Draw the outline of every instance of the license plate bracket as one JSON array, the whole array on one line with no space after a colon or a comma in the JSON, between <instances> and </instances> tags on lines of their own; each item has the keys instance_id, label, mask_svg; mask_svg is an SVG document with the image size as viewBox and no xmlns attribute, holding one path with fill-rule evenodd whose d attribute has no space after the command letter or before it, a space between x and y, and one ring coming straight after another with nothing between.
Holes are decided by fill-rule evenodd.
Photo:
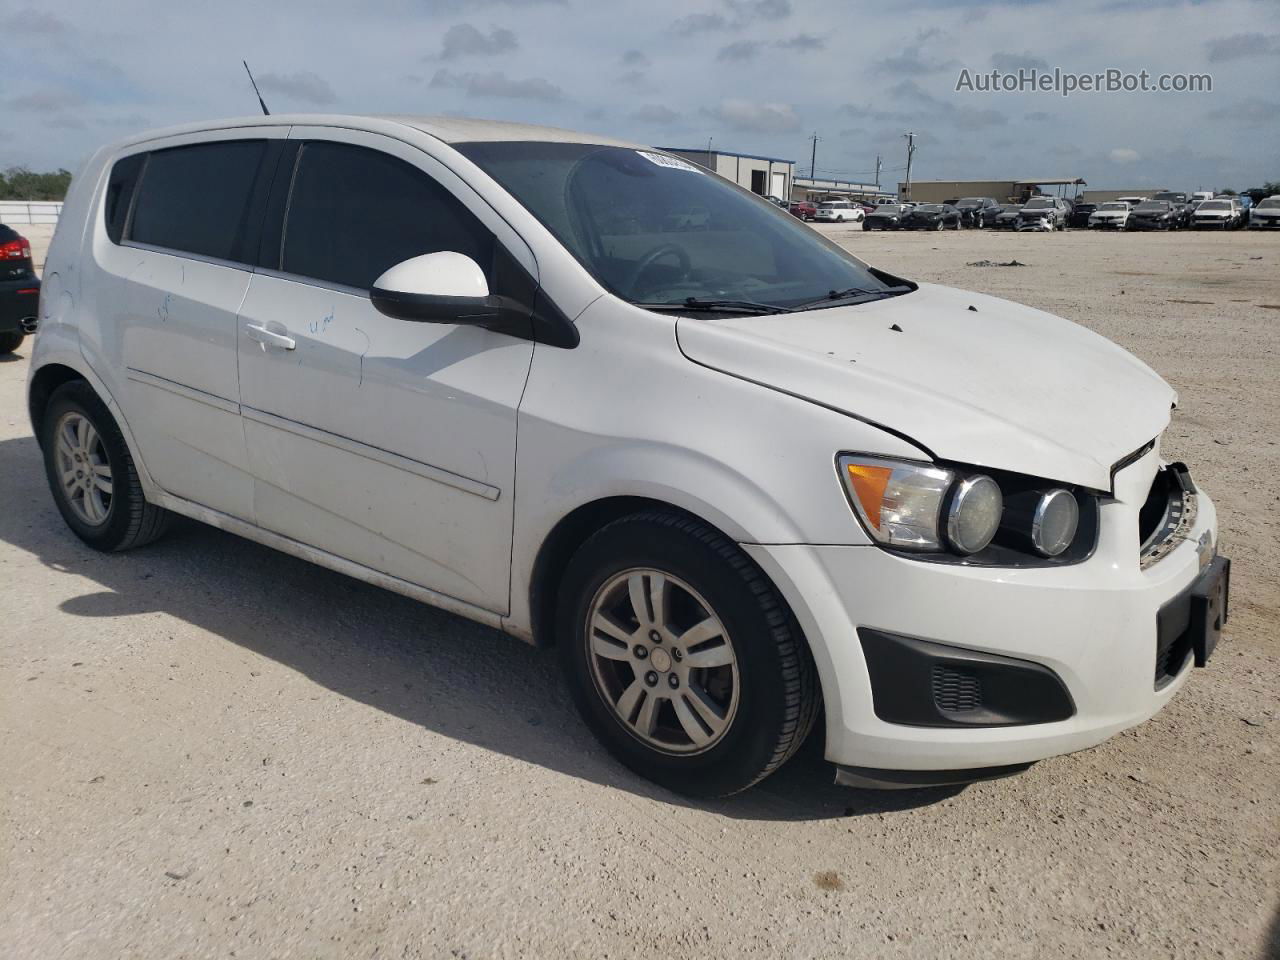
<instances>
[{"instance_id":1,"label":"license plate bracket","mask_svg":"<svg viewBox=\"0 0 1280 960\"><path fill-rule=\"evenodd\" d=\"M1194 584L1191 592L1190 629L1195 667L1204 667L1215 650L1228 617L1230 577L1230 559L1222 556L1216 556Z\"/></svg>"}]
</instances>

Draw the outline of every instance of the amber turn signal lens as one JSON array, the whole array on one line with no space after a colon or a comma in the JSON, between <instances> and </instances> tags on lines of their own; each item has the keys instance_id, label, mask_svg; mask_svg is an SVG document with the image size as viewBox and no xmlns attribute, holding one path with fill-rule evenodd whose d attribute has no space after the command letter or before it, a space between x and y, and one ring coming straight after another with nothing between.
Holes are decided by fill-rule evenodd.
<instances>
[{"instance_id":1,"label":"amber turn signal lens","mask_svg":"<svg viewBox=\"0 0 1280 960\"><path fill-rule=\"evenodd\" d=\"M851 486L859 502L866 521L876 529L880 529L882 507L885 491L893 471L891 467L849 463L846 468L848 472Z\"/></svg>"}]
</instances>

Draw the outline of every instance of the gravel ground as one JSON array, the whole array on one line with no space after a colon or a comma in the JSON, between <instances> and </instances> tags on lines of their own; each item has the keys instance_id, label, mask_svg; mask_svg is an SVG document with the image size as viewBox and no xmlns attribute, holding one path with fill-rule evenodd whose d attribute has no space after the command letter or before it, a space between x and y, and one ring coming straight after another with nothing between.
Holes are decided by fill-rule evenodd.
<instances>
[{"instance_id":1,"label":"gravel ground","mask_svg":"<svg viewBox=\"0 0 1280 960\"><path fill-rule=\"evenodd\" d=\"M27 348L0 363L0 637L0 943L12 958L345 957L1161 957L1273 958L1280 940L1278 697L1280 425L1280 239L1255 234L1142 236L963 234L868 235L842 226L821 228L886 270L1009 297L1087 324L1134 351L1176 385L1182 401L1164 445L1219 502L1223 548L1234 560L1232 622L1214 660L1158 718L1091 751L1043 762L1019 778L958 789L883 794L835 788L816 744L755 791L725 803L691 803L649 786L609 760L572 713L552 657L496 633L196 524L182 523L165 541L131 554L100 556L78 543L53 510L23 406ZM1018 259L1025 267L969 266Z\"/></svg>"}]
</instances>

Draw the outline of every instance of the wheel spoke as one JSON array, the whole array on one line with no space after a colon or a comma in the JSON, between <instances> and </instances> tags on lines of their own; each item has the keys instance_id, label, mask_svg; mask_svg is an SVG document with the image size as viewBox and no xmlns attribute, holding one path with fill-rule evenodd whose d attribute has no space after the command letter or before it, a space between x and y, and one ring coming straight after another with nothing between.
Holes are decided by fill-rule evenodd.
<instances>
[{"instance_id":1,"label":"wheel spoke","mask_svg":"<svg viewBox=\"0 0 1280 960\"><path fill-rule=\"evenodd\" d=\"M75 430L76 446L83 450L88 449L88 434L90 427L88 420L83 417L78 417L75 424Z\"/></svg>"},{"instance_id":2,"label":"wheel spoke","mask_svg":"<svg viewBox=\"0 0 1280 960\"><path fill-rule=\"evenodd\" d=\"M70 461L73 457L77 443L75 434L72 425L69 421L63 424L63 428L59 431L57 449Z\"/></svg>"},{"instance_id":3,"label":"wheel spoke","mask_svg":"<svg viewBox=\"0 0 1280 960\"><path fill-rule=\"evenodd\" d=\"M718 619L714 617L708 617L687 630L676 639L677 644L687 652L692 648L714 638L722 636L723 628Z\"/></svg>"},{"instance_id":4,"label":"wheel spoke","mask_svg":"<svg viewBox=\"0 0 1280 960\"><path fill-rule=\"evenodd\" d=\"M645 693L645 687L640 678L636 677L619 698L615 705L615 709L623 719L629 723L639 699Z\"/></svg>"},{"instance_id":5,"label":"wheel spoke","mask_svg":"<svg viewBox=\"0 0 1280 960\"><path fill-rule=\"evenodd\" d=\"M609 615L600 611L593 617L592 624L593 632L603 634L620 642L629 643L632 636L632 632L620 624Z\"/></svg>"},{"instance_id":6,"label":"wheel spoke","mask_svg":"<svg viewBox=\"0 0 1280 960\"><path fill-rule=\"evenodd\" d=\"M710 668L728 666L735 662L733 651L727 642L721 640L717 643L711 644L692 652L686 652L683 664L689 668Z\"/></svg>"},{"instance_id":7,"label":"wheel spoke","mask_svg":"<svg viewBox=\"0 0 1280 960\"><path fill-rule=\"evenodd\" d=\"M90 521L95 523L99 521L100 517L100 509L101 505L98 499L97 492L93 490L85 490L82 495L81 500L85 514Z\"/></svg>"},{"instance_id":8,"label":"wheel spoke","mask_svg":"<svg viewBox=\"0 0 1280 960\"><path fill-rule=\"evenodd\" d=\"M630 602L637 621L643 626L651 624L652 620L649 614L645 584L645 574L635 573L628 577L627 584Z\"/></svg>"},{"instance_id":9,"label":"wheel spoke","mask_svg":"<svg viewBox=\"0 0 1280 960\"><path fill-rule=\"evenodd\" d=\"M99 475L94 477L94 484L97 490L108 495L113 494L113 484L109 474L105 477Z\"/></svg>"},{"instance_id":10,"label":"wheel spoke","mask_svg":"<svg viewBox=\"0 0 1280 960\"><path fill-rule=\"evenodd\" d=\"M648 691L634 725L637 731L645 736L652 736L656 725L657 713L660 701L653 691Z\"/></svg>"},{"instance_id":11,"label":"wheel spoke","mask_svg":"<svg viewBox=\"0 0 1280 960\"><path fill-rule=\"evenodd\" d=\"M72 469L64 469L61 474L60 478L63 485L69 492L76 482L76 472L73 467Z\"/></svg>"},{"instance_id":12,"label":"wheel spoke","mask_svg":"<svg viewBox=\"0 0 1280 960\"><path fill-rule=\"evenodd\" d=\"M710 738L705 729L699 722L693 711L687 702L687 698L682 695L672 699L672 704L678 720L682 728L688 737L695 745L700 746L707 742Z\"/></svg>"},{"instance_id":13,"label":"wheel spoke","mask_svg":"<svg viewBox=\"0 0 1280 960\"><path fill-rule=\"evenodd\" d=\"M98 444L99 440L97 431L87 419L83 421L85 428L85 439L83 445L86 455L93 455Z\"/></svg>"},{"instance_id":14,"label":"wheel spoke","mask_svg":"<svg viewBox=\"0 0 1280 960\"><path fill-rule=\"evenodd\" d=\"M691 683L686 689L684 699L688 701L696 712L699 718L709 727L712 736L717 735L724 726L725 718L719 707L712 702L699 685Z\"/></svg>"},{"instance_id":15,"label":"wheel spoke","mask_svg":"<svg viewBox=\"0 0 1280 960\"><path fill-rule=\"evenodd\" d=\"M591 639L591 649L594 654L607 660L626 661L631 661L631 650L629 644L624 641L617 641L608 636L603 636L598 632L593 632Z\"/></svg>"}]
</instances>

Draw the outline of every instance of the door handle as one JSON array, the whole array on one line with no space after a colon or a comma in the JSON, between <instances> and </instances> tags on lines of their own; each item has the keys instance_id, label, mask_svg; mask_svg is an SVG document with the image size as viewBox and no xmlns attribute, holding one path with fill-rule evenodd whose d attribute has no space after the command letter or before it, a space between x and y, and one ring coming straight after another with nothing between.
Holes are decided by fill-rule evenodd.
<instances>
[{"instance_id":1,"label":"door handle","mask_svg":"<svg viewBox=\"0 0 1280 960\"><path fill-rule=\"evenodd\" d=\"M250 323L246 325L246 335L250 338L263 344L280 347L286 350L292 350L296 348L296 343L294 339L286 335L274 332L260 325Z\"/></svg>"}]
</instances>

